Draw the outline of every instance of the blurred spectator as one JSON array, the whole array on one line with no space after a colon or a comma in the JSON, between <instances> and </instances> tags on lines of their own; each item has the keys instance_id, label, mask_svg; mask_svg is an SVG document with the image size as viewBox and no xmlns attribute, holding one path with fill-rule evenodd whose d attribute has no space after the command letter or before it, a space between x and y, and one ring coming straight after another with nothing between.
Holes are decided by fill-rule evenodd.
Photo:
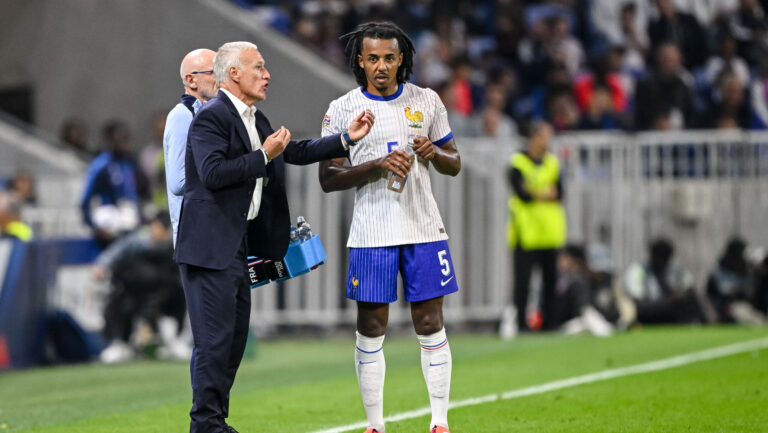
<instances>
[{"instance_id":1,"label":"blurred spectator","mask_svg":"<svg viewBox=\"0 0 768 433\"><path fill-rule=\"evenodd\" d=\"M760 62L758 71L750 86L750 100L752 120L751 127L757 129L768 129L768 57Z\"/></svg>"},{"instance_id":2,"label":"blurred spectator","mask_svg":"<svg viewBox=\"0 0 768 433\"><path fill-rule=\"evenodd\" d=\"M695 291L692 275L688 272L673 262L674 248L670 242L664 239L657 239L650 244L648 260L645 264L633 263L626 271L624 277L624 290L634 303L636 312L636 321L642 324L651 323L690 323L700 321L713 321L713 317L707 315L707 308L704 301Z\"/></svg>"},{"instance_id":3,"label":"blurred spectator","mask_svg":"<svg viewBox=\"0 0 768 433\"><path fill-rule=\"evenodd\" d=\"M141 320L149 326L160 341L159 356L178 360L189 359L191 352L189 341L179 336L186 318L186 305L179 275L173 257L170 221L167 211L160 211L148 224L112 244L97 258L93 271L95 277L99 279L110 278L111 286L104 312L105 325L103 333L109 344L101 354L101 362L110 363L132 359L135 348L130 345L131 336Z\"/></svg>"},{"instance_id":4,"label":"blurred spectator","mask_svg":"<svg viewBox=\"0 0 768 433\"><path fill-rule=\"evenodd\" d=\"M92 150L88 144L87 140L88 136L88 130L83 120L79 118L74 117L65 121L61 127L60 138L62 142L70 146L77 151L83 154L92 154Z\"/></svg>"},{"instance_id":5,"label":"blurred spectator","mask_svg":"<svg viewBox=\"0 0 768 433\"><path fill-rule=\"evenodd\" d=\"M723 17L728 16L736 12L739 6L740 0L675 0L675 4L683 11L695 16L700 24L705 27L710 26Z\"/></svg>"},{"instance_id":6,"label":"blurred spectator","mask_svg":"<svg viewBox=\"0 0 768 433\"><path fill-rule=\"evenodd\" d=\"M554 329L555 325L554 299L557 276L557 251L565 244L565 214L562 206L563 190L561 180L560 164L556 156L547 150L554 130L548 123L541 121L533 121L526 130L527 146L525 151L516 153L511 158L509 172L509 180L513 195L509 201L510 215L507 234L508 245L513 251L514 287L513 292L519 330L528 329L527 311L531 274L534 267L541 268L543 282L542 297L543 323L544 329Z\"/></svg>"},{"instance_id":7,"label":"blurred spectator","mask_svg":"<svg viewBox=\"0 0 768 433\"><path fill-rule=\"evenodd\" d=\"M758 45L765 44L766 26L766 18L764 7L756 0L741 0L737 11L729 16L728 26L731 33L738 43L738 51L745 57L754 64L762 59L754 57L750 54L753 45Z\"/></svg>"},{"instance_id":8,"label":"blurred spectator","mask_svg":"<svg viewBox=\"0 0 768 433\"><path fill-rule=\"evenodd\" d=\"M739 51L740 55L745 59L751 67L758 65L766 58L768 57L768 28L762 27L754 30L752 41L748 44L747 44L745 49Z\"/></svg>"},{"instance_id":9,"label":"blurred spectator","mask_svg":"<svg viewBox=\"0 0 768 433\"><path fill-rule=\"evenodd\" d=\"M580 41L573 36L571 32L570 20L565 16L561 15L557 15L548 20L548 23L550 36L549 45L550 56L556 61L563 63L571 76L575 76L580 70L585 58L584 51Z\"/></svg>"},{"instance_id":10,"label":"blurred spectator","mask_svg":"<svg viewBox=\"0 0 768 433\"><path fill-rule=\"evenodd\" d=\"M708 120L706 120L703 126L709 128L717 127L724 122L726 125L732 121L740 128L749 128L751 119L749 106L747 102L747 92L743 87L739 78L733 74L726 74L721 80L720 84L717 89L713 92L713 101L709 107Z\"/></svg>"},{"instance_id":11,"label":"blurred spectator","mask_svg":"<svg viewBox=\"0 0 768 433\"><path fill-rule=\"evenodd\" d=\"M645 73L646 68L645 59L648 55L650 47L650 43L645 25L646 15L641 16L638 10L638 2L627 1L621 8L620 17L620 37L615 41L614 46L621 46L624 50L623 67L637 77Z\"/></svg>"},{"instance_id":12,"label":"blurred spectator","mask_svg":"<svg viewBox=\"0 0 768 433\"><path fill-rule=\"evenodd\" d=\"M618 84L618 91L623 92L619 94L615 88L610 86L614 105L617 111L624 115L629 115L634 106L634 99L636 83L638 77L645 76L645 67L642 63L642 69L633 69L633 66L628 65L626 60L628 53L624 46L619 45L611 48L608 53L606 59L607 76L615 78ZM623 102L623 107L620 103Z\"/></svg>"},{"instance_id":13,"label":"blurred spectator","mask_svg":"<svg viewBox=\"0 0 768 433\"><path fill-rule=\"evenodd\" d=\"M449 80L451 76L451 69L450 64L453 54L450 40L445 36L451 32L445 30L450 27L450 17L443 15L438 15L434 20L436 29L433 31L428 29L422 32L420 36L416 39L416 58L414 61L414 70L415 76L421 84L433 88L437 86L441 83Z\"/></svg>"},{"instance_id":14,"label":"blurred spectator","mask_svg":"<svg viewBox=\"0 0 768 433\"><path fill-rule=\"evenodd\" d=\"M565 246L559 255L557 263L558 275L555 292L554 301L555 326L560 327L568 334L574 334L586 331L598 336L606 336L611 335L613 327L594 307L591 299L592 291L590 273L587 266L584 248L578 245L569 244Z\"/></svg>"},{"instance_id":15,"label":"blurred spectator","mask_svg":"<svg viewBox=\"0 0 768 433\"><path fill-rule=\"evenodd\" d=\"M719 87L717 77L730 70L744 80L744 61L753 68L768 55L768 30L760 1L752 0L555 0L516 2L509 0L461 0L446 2L419 0L410 2L357 0L345 2L333 1L268 2L263 8L273 10L261 14L281 32L288 32L301 43L340 65L343 50L337 35L352 30L357 23L368 20L393 20L407 30L418 44L414 81L436 90L448 81L451 88L453 104L445 104L459 116L479 116L484 109L481 103L488 87L499 83L493 76L497 70L506 70L518 85L507 92L507 106L504 111L518 122L534 119L557 119L558 129L597 128L599 122L576 119L570 109L571 101L563 94L574 76L577 81L590 76L589 94L595 78L607 72L611 77L606 82L612 97L614 114L619 116L622 126L640 130L658 127L673 129L731 124L734 116L723 113L721 122L711 117L709 89ZM659 59L667 44L678 46L678 76L689 90L684 90L673 79L659 80L658 64L651 77L645 77L651 61ZM713 34L730 34L736 39L737 56L731 59L732 42L725 42L718 48L725 56L708 56ZM581 114L587 113L591 107L591 96L585 101L577 87L576 100ZM584 60L608 56L608 69L602 69L602 62L586 64ZM692 90L693 80L682 65L697 76L696 98ZM646 78L646 88L635 87L635 81ZM566 80L559 77L561 67Z\"/></svg>"},{"instance_id":16,"label":"blurred spectator","mask_svg":"<svg viewBox=\"0 0 768 433\"><path fill-rule=\"evenodd\" d=\"M548 105L548 118L551 123L554 130L558 132L578 129L580 122L579 112L576 105L572 92L562 90L550 95Z\"/></svg>"},{"instance_id":17,"label":"blurred spectator","mask_svg":"<svg viewBox=\"0 0 768 433\"><path fill-rule=\"evenodd\" d=\"M493 35L495 39L496 51L500 58L510 64L516 63L518 59L518 48L524 34L524 30L521 17L522 13L521 7L515 2L502 2L500 1L495 4L497 9L495 17L496 21L495 24L496 31Z\"/></svg>"},{"instance_id":18,"label":"blurred spectator","mask_svg":"<svg viewBox=\"0 0 768 433\"><path fill-rule=\"evenodd\" d=\"M526 88L534 88L546 83L547 75L553 61L547 48L549 45L552 37L550 28L544 19L537 19L529 24L528 33L521 39L517 49L517 60L520 74L523 84Z\"/></svg>"},{"instance_id":19,"label":"blurred spectator","mask_svg":"<svg viewBox=\"0 0 768 433\"><path fill-rule=\"evenodd\" d=\"M742 239L734 238L728 242L714 270L710 275L707 284L706 293L718 316L718 321L725 323L760 324L766 323L765 316L752 306L753 275L745 256L746 243Z\"/></svg>"},{"instance_id":20,"label":"blurred spectator","mask_svg":"<svg viewBox=\"0 0 768 433\"><path fill-rule=\"evenodd\" d=\"M479 137L484 137L495 138L502 141L508 141L517 135L517 128L513 119L504 112L507 102L507 97L504 87L499 84L491 84L486 86L486 91L485 100L483 108L472 120L473 135Z\"/></svg>"},{"instance_id":21,"label":"blurred spectator","mask_svg":"<svg viewBox=\"0 0 768 433\"><path fill-rule=\"evenodd\" d=\"M658 131L668 131L673 130L672 117L672 113L671 109L667 108L660 108L659 111L653 114L653 120L651 129Z\"/></svg>"},{"instance_id":22,"label":"blurred spectator","mask_svg":"<svg viewBox=\"0 0 768 433\"><path fill-rule=\"evenodd\" d=\"M141 198L147 195L147 183L131 154L131 134L126 124L120 121L109 121L103 129L104 149L89 166L86 173L84 191L80 204L84 222L94 229L94 234L102 246L106 246L120 235L136 228L141 220Z\"/></svg>"},{"instance_id":23,"label":"blurred spectator","mask_svg":"<svg viewBox=\"0 0 768 433\"><path fill-rule=\"evenodd\" d=\"M458 111L453 108L448 108L447 113L449 122L452 128L453 133L458 136L468 136L472 134L471 118ZM436 87L436 91L440 97L441 100L446 107L453 107L455 103L455 89L448 81L440 84Z\"/></svg>"},{"instance_id":24,"label":"blurred spectator","mask_svg":"<svg viewBox=\"0 0 768 433\"><path fill-rule=\"evenodd\" d=\"M0 193L0 209L5 209L15 214L19 215L24 206L34 206L37 201L35 190L35 182L32 174L25 170L19 170L8 183L6 190Z\"/></svg>"},{"instance_id":25,"label":"blurred spectator","mask_svg":"<svg viewBox=\"0 0 768 433\"><path fill-rule=\"evenodd\" d=\"M690 77L682 66L679 49L674 44L663 44L658 48L657 55L658 60L656 69L649 77L638 84L635 98L636 102L635 125L638 129L651 129L657 121L657 114L664 112L669 112L669 127L673 129L679 129L693 126L693 96L690 84Z\"/></svg>"},{"instance_id":26,"label":"blurred spectator","mask_svg":"<svg viewBox=\"0 0 768 433\"><path fill-rule=\"evenodd\" d=\"M704 73L706 82L709 86L716 86L725 74L731 74L736 76L743 87L748 85L750 76L748 67L745 61L737 55L737 48L735 39L729 34L725 34L719 37L719 46L718 55L712 56L707 62Z\"/></svg>"},{"instance_id":27,"label":"blurred spectator","mask_svg":"<svg viewBox=\"0 0 768 433\"><path fill-rule=\"evenodd\" d=\"M649 23L648 30L652 52L658 50L665 44L675 44L685 55L684 63L687 68L691 68L702 65L708 56L707 34L694 16L677 10L672 0L654 0L658 11L658 17Z\"/></svg>"},{"instance_id":28,"label":"blurred spectator","mask_svg":"<svg viewBox=\"0 0 768 433\"><path fill-rule=\"evenodd\" d=\"M474 103L473 93L477 91L470 80L472 71L472 66L470 61L466 56L461 56L454 60L452 68L452 76L450 84L452 88L453 96L453 104L447 108L452 109L465 116L472 116L475 104Z\"/></svg>"},{"instance_id":29,"label":"blurred spectator","mask_svg":"<svg viewBox=\"0 0 768 433\"><path fill-rule=\"evenodd\" d=\"M13 237L23 241L30 241L34 235L31 227L21 221L21 215L22 211L25 206L34 206L36 202L36 198L34 186L34 179L31 174L21 169L9 182L6 189L0 193L0 236L5 237Z\"/></svg>"},{"instance_id":30,"label":"blurred spectator","mask_svg":"<svg viewBox=\"0 0 768 433\"><path fill-rule=\"evenodd\" d=\"M615 110L612 102L610 89L603 84L596 84L593 90L593 95L587 112L582 115L579 127L579 129L590 130L608 130L623 129L624 127L622 120Z\"/></svg>"},{"instance_id":31,"label":"blurred spectator","mask_svg":"<svg viewBox=\"0 0 768 433\"><path fill-rule=\"evenodd\" d=\"M514 108L515 106L514 102L521 97L517 76L513 68L506 66L493 68L489 73L487 85L498 85L505 97L506 103L503 109L505 113L511 116L514 118L515 112Z\"/></svg>"},{"instance_id":32,"label":"blurred spectator","mask_svg":"<svg viewBox=\"0 0 768 433\"><path fill-rule=\"evenodd\" d=\"M157 209L167 209L167 196L165 184L164 156L163 147L163 137L167 113L162 111L157 111L150 118L150 140L141 150L139 154L139 165L144 177L148 181L148 185L151 195L151 202Z\"/></svg>"},{"instance_id":33,"label":"blurred spectator","mask_svg":"<svg viewBox=\"0 0 768 433\"><path fill-rule=\"evenodd\" d=\"M515 114L518 119L546 119L550 114L550 105L551 101L556 95L565 94L571 95L573 93L572 82L570 75L564 65L557 63L550 65L546 72L546 78L543 84L536 87L531 90L527 97L519 99L515 106Z\"/></svg>"},{"instance_id":34,"label":"blurred spectator","mask_svg":"<svg viewBox=\"0 0 768 433\"><path fill-rule=\"evenodd\" d=\"M4 209L0 209L0 238L11 238L26 242L32 240L33 236L33 232L31 228L20 220L18 215L12 213Z\"/></svg>"},{"instance_id":35,"label":"blurred spectator","mask_svg":"<svg viewBox=\"0 0 768 433\"><path fill-rule=\"evenodd\" d=\"M615 271L610 246L611 231L609 224L604 222L599 225L596 238L587 244L585 248L587 269L590 277L592 293L592 303L601 315L611 322L616 323L617 327L626 328L627 323L622 320L621 310L626 298L616 284L614 275Z\"/></svg>"},{"instance_id":36,"label":"blurred spectator","mask_svg":"<svg viewBox=\"0 0 768 433\"><path fill-rule=\"evenodd\" d=\"M590 22L601 39L600 44L607 46L618 43L628 44L628 35L633 39L643 42L646 51L648 47L648 39L646 31L649 12L649 2L644 0L591 0L590 5Z\"/></svg>"},{"instance_id":37,"label":"blurred spectator","mask_svg":"<svg viewBox=\"0 0 768 433\"><path fill-rule=\"evenodd\" d=\"M620 54L615 50L610 50L606 55L596 60L592 69L593 72L584 73L574 80L574 92L576 97L576 101L581 112L587 112L591 107L594 94L595 88L599 87L608 92L608 102L612 107L612 111L616 113L624 113L628 108L628 95L626 86L629 86L629 79L622 76L619 69Z\"/></svg>"}]
</instances>

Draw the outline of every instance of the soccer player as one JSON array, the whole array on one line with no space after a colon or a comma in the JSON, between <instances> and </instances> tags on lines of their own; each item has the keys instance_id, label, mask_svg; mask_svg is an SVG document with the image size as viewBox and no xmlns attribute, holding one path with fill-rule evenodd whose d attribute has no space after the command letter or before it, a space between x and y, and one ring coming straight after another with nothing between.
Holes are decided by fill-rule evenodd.
<instances>
[{"instance_id":1,"label":"soccer player","mask_svg":"<svg viewBox=\"0 0 768 433\"><path fill-rule=\"evenodd\" d=\"M443 324L443 296L458 290L444 226L431 191L429 169L431 164L438 173L454 176L460 171L460 160L447 119L446 109L435 92L406 82L412 73L414 53L413 43L401 29L390 23L366 23L341 38L346 39L349 64L360 87L332 102L323 120L322 132L323 136L341 132L362 107L370 107L377 119L370 133L355 146L349 148L349 165L341 158L321 163L319 173L321 184L325 192L357 187L354 214L348 241L349 261L346 296L358 302L355 362L359 386L369 425L365 433L384 432L383 407L383 389L385 373L385 359L382 347L388 319L389 304L397 300L397 274L401 273L406 300L410 302L413 322L421 347L421 362L432 409L430 433L449 433L447 418L451 373L451 354ZM387 187L393 174L407 179L401 193ZM410 142L415 158L407 151Z\"/></svg>"}]
</instances>

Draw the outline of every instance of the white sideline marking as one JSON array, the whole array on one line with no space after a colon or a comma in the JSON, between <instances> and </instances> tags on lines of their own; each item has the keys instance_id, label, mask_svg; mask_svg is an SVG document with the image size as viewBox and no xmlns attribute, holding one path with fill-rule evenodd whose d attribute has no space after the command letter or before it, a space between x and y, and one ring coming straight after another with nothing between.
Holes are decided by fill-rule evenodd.
<instances>
[{"instance_id":1,"label":"white sideline marking","mask_svg":"<svg viewBox=\"0 0 768 433\"><path fill-rule=\"evenodd\" d=\"M698 362L716 359L746 352L768 348L768 337L754 340L717 347L700 351L635 365L602 371L515 390L452 402L449 407L452 409L483 404L500 400L505 400L534 395L590 383L598 382L620 377L669 369ZM385 422L389 423L431 415L431 410L428 406L415 410L396 414L385 417ZM311 433L341 433L357 429L363 429L367 427L367 421L355 423L323 430L319 430Z\"/></svg>"}]
</instances>

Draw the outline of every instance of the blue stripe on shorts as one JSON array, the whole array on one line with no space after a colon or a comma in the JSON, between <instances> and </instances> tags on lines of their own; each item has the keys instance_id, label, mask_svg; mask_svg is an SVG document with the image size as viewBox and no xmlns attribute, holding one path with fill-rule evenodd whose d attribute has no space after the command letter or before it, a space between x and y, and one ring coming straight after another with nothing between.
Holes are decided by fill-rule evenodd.
<instances>
[{"instance_id":1,"label":"blue stripe on shorts","mask_svg":"<svg viewBox=\"0 0 768 433\"><path fill-rule=\"evenodd\" d=\"M397 300L397 276L398 272L402 275L406 301L413 302L436 298L459 290L447 241L437 241L428 243L404 245L391 247L367 248L349 248L349 267L346 294L348 298L358 301L376 303L390 303Z\"/></svg>"}]
</instances>

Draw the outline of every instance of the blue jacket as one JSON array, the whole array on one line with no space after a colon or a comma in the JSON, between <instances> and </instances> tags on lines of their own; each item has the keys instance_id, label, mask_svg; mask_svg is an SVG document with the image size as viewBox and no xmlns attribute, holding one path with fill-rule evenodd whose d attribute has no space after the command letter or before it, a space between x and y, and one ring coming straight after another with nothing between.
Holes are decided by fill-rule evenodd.
<instances>
[{"instance_id":1,"label":"blue jacket","mask_svg":"<svg viewBox=\"0 0 768 433\"><path fill-rule=\"evenodd\" d=\"M100 154L92 161L87 170L83 195L80 202L80 206L84 222L91 227L95 226L92 216L92 199L96 197L99 199L99 205L118 205L123 201L128 201L135 205L138 213L140 206L139 188L140 176L134 159L128 158L116 158L113 153L108 151Z\"/></svg>"},{"instance_id":2,"label":"blue jacket","mask_svg":"<svg viewBox=\"0 0 768 433\"><path fill-rule=\"evenodd\" d=\"M222 91L217 97L203 105L192 122L188 135L185 168L186 181L174 258L179 263L220 270L230 264L247 234L248 255L282 260L289 243L290 217L285 189L285 163L303 165L328 159L347 156L339 135L315 139L290 142L283 153L265 165L263 152L252 152L249 138L240 116L232 103ZM266 178L258 215L253 221L246 221L256 181L259 177ZM259 109L256 113L256 128L263 143L274 131L265 115Z\"/></svg>"}]
</instances>

